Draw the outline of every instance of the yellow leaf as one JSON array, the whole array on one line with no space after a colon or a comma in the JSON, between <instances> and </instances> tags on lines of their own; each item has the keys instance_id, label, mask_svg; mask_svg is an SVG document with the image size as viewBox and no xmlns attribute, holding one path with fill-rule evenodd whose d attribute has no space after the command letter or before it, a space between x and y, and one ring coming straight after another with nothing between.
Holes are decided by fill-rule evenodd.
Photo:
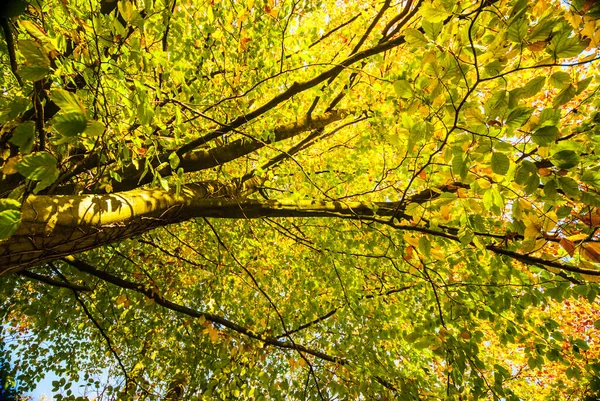
<instances>
[{"instance_id":1,"label":"yellow leaf","mask_svg":"<svg viewBox=\"0 0 600 401\"><path fill-rule=\"evenodd\" d=\"M127 298L127 295L123 293L124 294L119 295L116 300L116 305L118 306L122 305L126 302Z\"/></svg>"},{"instance_id":2,"label":"yellow leaf","mask_svg":"<svg viewBox=\"0 0 600 401\"><path fill-rule=\"evenodd\" d=\"M404 240L408 243L414 247L418 247L419 239L415 237L408 233L405 233L404 236Z\"/></svg>"},{"instance_id":3,"label":"yellow leaf","mask_svg":"<svg viewBox=\"0 0 600 401\"><path fill-rule=\"evenodd\" d=\"M578 234L567 237L568 240L573 241L579 241L584 239L588 237L588 235L583 233L579 233L581 234Z\"/></svg>"},{"instance_id":4,"label":"yellow leaf","mask_svg":"<svg viewBox=\"0 0 600 401\"><path fill-rule=\"evenodd\" d=\"M2 173L6 175L8 175L15 174L17 171L15 167L17 164L22 158L19 154L18 156L12 157L7 160L2 169Z\"/></svg>"},{"instance_id":5,"label":"yellow leaf","mask_svg":"<svg viewBox=\"0 0 600 401\"><path fill-rule=\"evenodd\" d=\"M215 343L218 340L219 336L219 332L212 324L208 324L206 328L203 331L203 332L208 334L210 338L211 342Z\"/></svg>"},{"instance_id":6,"label":"yellow leaf","mask_svg":"<svg viewBox=\"0 0 600 401\"><path fill-rule=\"evenodd\" d=\"M556 213L551 211L551 212L546 213L546 215L544 221L543 228L545 232L549 232L553 230L556 226L558 219L556 215Z\"/></svg>"},{"instance_id":7,"label":"yellow leaf","mask_svg":"<svg viewBox=\"0 0 600 401\"><path fill-rule=\"evenodd\" d=\"M448 205L442 205L440 209L440 213L444 220L446 220L446 221L450 219L450 215L451 209Z\"/></svg>"},{"instance_id":8,"label":"yellow leaf","mask_svg":"<svg viewBox=\"0 0 600 401\"><path fill-rule=\"evenodd\" d=\"M539 225L535 223L530 223L526 228L524 234L525 239L535 239L539 233L540 229Z\"/></svg>"}]
</instances>

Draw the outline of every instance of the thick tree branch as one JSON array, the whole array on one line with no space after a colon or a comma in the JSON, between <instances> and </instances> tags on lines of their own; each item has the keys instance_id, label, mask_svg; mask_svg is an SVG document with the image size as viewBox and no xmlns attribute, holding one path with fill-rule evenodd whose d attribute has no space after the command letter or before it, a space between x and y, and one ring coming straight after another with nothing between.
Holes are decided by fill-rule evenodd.
<instances>
[{"instance_id":1,"label":"thick tree branch","mask_svg":"<svg viewBox=\"0 0 600 401\"><path fill-rule=\"evenodd\" d=\"M252 153L267 145L291 138L308 131L323 128L346 117L348 113L342 110L336 110L317 116L300 118L295 122L275 127L273 131L273 137L265 140L254 140L246 138L239 139L223 146L205 150L200 150L182 155L178 168L183 168L186 173L204 170L226 163ZM140 162L137 167L132 164L121 173L123 179L119 182L112 180L112 186L115 191L123 191L135 188L152 181L153 176L147 173L143 179L145 162ZM163 177L169 176L174 173L168 164L157 172ZM160 161L156 160L152 163L154 168L158 167ZM166 160L169 154L157 159Z\"/></svg>"},{"instance_id":2,"label":"thick tree branch","mask_svg":"<svg viewBox=\"0 0 600 401\"><path fill-rule=\"evenodd\" d=\"M249 219L268 217L335 217L376 222L401 230L425 233L459 242L458 237L445 231L411 224L402 225L380 218L393 216L401 220L410 221L411 217L404 214L404 208L411 202L422 203L438 197L440 192L452 192L465 185L458 183L445 185L436 191L424 191L399 202L334 202L311 200L268 200L236 199L237 188L223 185L216 181L188 185L179 191L145 190L135 190L112 194L76 196L61 195L47 196L29 196L22 206L20 226L12 236L0 242L0 276L13 273L57 259L132 237L156 228L198 217ZM494 245L487 245L488 250L509 256L525 263L557 268L566 271L598 276L600 272L533 257L506 250Z\"/></svg>"},{"instance_id":3,"label":"thick tree branch","mask_svg":"<svg viewBox=\"0 0 600 401\"><path fill-rule=\"evenodd\" d=\"M11 27L8 19L4 17L0 17L0 24L2 28L5 38L7 46L9 58L10 62L11 70L17 81L22 87L23 82L18 72L18 65L16 59L16 55L14 42Z\"/></svg>"},{"instance_id":4,"label":"thick tree branch","mask_svg":"<svg viewBox=\"0 0 600 401\"><path fill-rule=\"evenodd\" d=\"M52 286L70 289L74 291L89 291L93 290L90 287L73 284L69 282L61 281L56 280L52 278L25 270L18 273L20 275L24 277L48 284Z\"/></svg>"}]
</instances>

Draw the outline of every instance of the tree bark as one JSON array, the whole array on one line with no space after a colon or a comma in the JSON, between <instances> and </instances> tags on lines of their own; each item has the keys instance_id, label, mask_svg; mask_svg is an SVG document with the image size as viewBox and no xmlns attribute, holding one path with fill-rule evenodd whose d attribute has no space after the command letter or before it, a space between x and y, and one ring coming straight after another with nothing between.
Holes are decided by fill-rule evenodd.
<instances>
[{"instance_id":1,"label":"tree bark","mask_svg":"<svg viewBox=\"0 0 600 401\"><path fill-rule=\"evenodd\" d=\"M29 196L21 208L21 224L12 236L0 242L0 276L19 272L31 267L39 266L56 259L75 254L125 239L159 227L198 217L245 219L268 217L355 217L392 216L399 211L399 204L391 202L372 203L354 202L330 202L311 200L289 201L235 199L235 189L215 182L187 185L180 192L156 190L135 190L103 195L79 195Z\"/></svg>"}]
</instances>

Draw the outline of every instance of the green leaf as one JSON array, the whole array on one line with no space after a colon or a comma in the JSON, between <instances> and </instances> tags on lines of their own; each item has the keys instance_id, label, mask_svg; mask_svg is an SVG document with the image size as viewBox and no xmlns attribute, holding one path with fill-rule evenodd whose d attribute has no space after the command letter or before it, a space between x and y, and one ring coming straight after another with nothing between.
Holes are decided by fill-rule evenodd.
<instances>
[{"instance_id":1,"label":"green leaf","mask_svg":"<svg viewBox=\"0 0 600 401\"><path fill-rule=\"evenodd\" d=\"M77 136L85 131L87 127L87 122L86 118L83 114L77 113L70 113L66 114L61 114L53 118L53 128L57 131L62 135L68 138Z\"/></svg>"},{"instance_id":2,"label":"green leaf","mask_svg":"<svg viewBox=\"0 0 600 401\"><path fill-rule=\"evenodd\" d=\"M134 15L135 9L132 3L128 0L119 0L118 3L118 8L119 12L123 18L126 22L130 22L132 19Z\"/></svg>"},{"instance_id":3,"label":"green leaf","mask_svg":"<svg viewBox=\"0 0 600 401\"><path fill-rule=\"evenodd\" d=\"M491 167L493 172L497 174L504 175L507 173L510 167L510 161L507 155L501 153L495 152L492 156L491 163Z\"/></svg>"},{"instance_id":4,"label":"green leaf","mask_svg":"<svg viewBox=\"0 0 600 401\"><path fill-rule=\"evenodd\" d=\"M18 227L20 220L21 214L20 209L21 205L18 201L11 199L4 198L6 199L0 199L0 240L10 237L14 233Z\"/></svg>"},{"instance_id":5,"label":"green leaf","mask_svg":"<svg viewBox=\"0 0 600 401\"><path fill-rule=\"evenodd\" d=\"M484 66L484 70L486 74L487 77L492 77L497 75L501 73L504 69L506 65L506 64L501 62L498 60L493 60L493 61L489 63Z\"/></svg>"},{"instance_id":6,"label":"green leaf","mask_svg":"<svg viewBox=\"0 0 600 401\"><path fill-rule=\"evenodd\" d=\"M422 27L426 35L432 40L436 40L443 28L443 24L440 22L432 22L425 19L422 22Z\"/></svg>"},{"instance_id":7,"label":"green leaf","mask_svg":"<svg viewBox=\"0 0 600 401\"><path fill-rule=\"evenodd\" d=\"M572 79L571 75L566 72L562 71L557 71L550 76L550 80L549 81L551 85L558 89L563 89L570 85L572 83Z\"/></svg>"},{"instance_id":8,"label":"green leaf","mask_svg":"<svg viewBox=\"0 0 600 401\"><path fill-rule=\"evenodd\" d=\"M589 77L584 79L577 82L577 88L576 95L578 95L586 89L593 80L594 77L592 76Z\"/></svg>"},{"instance_id":9,"label":"green leaf","mask_svg":"<svg viewBox=\"0 0 600 401\"><path fill-rule=\"evenodd\" d=\"M555 197L557 193L557 189L558 185L556 180L552 179L545 183L543 189L544 193L547 198L555 198Z\"/></svg>"},{"instance_id":10,"label":"green leaf","mask_svg":"<svg viewBox=\"0 0 600 401\"><path fill-rule=\"evenodd\" d=\"M600 207L600 197L597 193L587 191L583 191L582 193L581 191L581 200L585 205L595 207Z\"/></svg>"},{"instance_id":11,"label":"green leaf","mask_svg":"<svg viewBox=\"0 0 600 401\"><path fill-rule=\"evenodd\" d=\"M104 133L106 128L102 122L94 120L91 120L87 119L85 128L83 132L87 135L91 137L99 136L103 134Z\"/></svg>"},{"instance_id":12,"label":"green leaf","mask_svg":"<svg viewBox=\"0 0 600 401\"><path fill-rule=\"evenodd\" d=\"M431 245L431 243L428 238L424 235L419 239L418 244L418 248L421 253L426 257L430 257Z\"/></svg>"},{"instance_id":13,"label":"green leaf","mask_svg":"<svg viewBox=\"0 0 600 401\"><path fill-rule=\"evenodd\" d=\"M569 169L575 167L579 162L579 155L575 152L571 150L562 150L552 155L553 163L557 166L562 169Z\"/></svg>"},{"instance_id":14,"label":"green leaf","mask_svg":"<svg viewBox=\"0 0 600 401\"><path fill-rule=\"evenodd\" d=\"M545 108L540 115L539 122L540 126L548 126L552 125L557 126L559 123L561 114L560 110L552 108Z\"/></svg>"},{"instance_id":15,"label":"green leaf","mask_svg":"<svg viewBox=\"0 0 600 401\"><path fill-rule=\"evenodd\" d=\"M76 113L85 114L86 111L84 106L78 98L76 94L67 91L62 89L53 89L49 95L51 100L55 103L60 107L61 111L65 113Z\"/></svg>"},{"instance_id":16,"label":"green leaf","mask_svg":"<svg viewBox=\"0 0 600 401\"><path fill-rule=\"evenodd\" d=\"M459 230L458 235L459 240L463 245L467 245L471 243L474 237L474 233L468 226L464 226Z\"/></svg>"},{"instance_id":17,"label":"green leaf","mask_svg":"<svg viewBox=\"0 0 600 401\"><path fill-rule=\"evenodd\" d=\"M18 172L25 177L31 180L40 181L34 189L34 193L36 193L50 185L58 178L59 172L56 166L57 161L53 156L46 152L37 152L25 156L22 160L17 163L15 167Z\"/></svg>"},{"instance_id":18,"label":"green leaf","mask_svg":"<svg viewBox=\"0 0 600 401\"><path fill-rule=\"evenodd\" d=\"M555 59L576 57L587 48L589 42L581 42L576 36L572 36L572 30L568 27L554 34L545 51L552 55Z\"/></svg>"},{"instance_id":19,"label":"green leaf","mask_svg":"<svg viewBox=\"0 0 600 401\"><path fill-rule=\"evenodd\" d=\"M530 161L524 160L518 166L515 172L515 182L520 185L524 185L532 174L535 174L537 170L534 164Z\"/></svg>"},{"instance_id":20,"label":"green leaf","mask_svg":"<svg viewBox=\"0 0 600 401\"><path fill-rule=\"evenodd\" d=\"M505 125L511 128L516 128L520 127L525 124L525 123L529 118L532 114L534 110L533 108L522 107L518 107L510 112L507 118L506 117Z\"/></svg>"},{"instance_id":21,"label":"green leaf","mask_svg":"<svg viewBox=\"0 0 600 401\"><path fill-rule=\"evenodd\" d=\"M35 135L35 123L32 121L28 121L18 125L15 129L9 142L19 147L19 153L26 154L31 152L34 141Z\"/></svg>"},{"instance_id":22,"label":"green leaf","mask_svg":"<svg viewBox=\"0 0 600 401\"><path fill-rule=\"evenodd\" d=\"M526 18L523 16L511 21L508 28L507 36L508 40L516 43L520 43L526 38L528 31L529 26Z\"/></svg>"},{"instance_id":23,"label":"green leaf","mask_svg":"<svg viewBox=\"0 0 600 401\"><path fill-rule=\"evenodd\" d=\"M39 81L50 73L50 69L48 67L38 66L26 66L19 69L18 73L21 78L27 81L33 81L31 82Z\"/></svg>"},{"instance_id":24,"label":"green leaf","mask_svg":"<svg viewBox=\"0 0 600 401\"><path fill-rule=\"evenodd\" d=\"M20 40L18 43L18 48L25 58L28 66L33 67L50 67L50 60L40 44L38 42L31 40Z\"/></svg>"},{"instance_id":25,"label":"green leaf","mask_svg":"<svg viewBox=\"0 0 600 401\"><path fill-rule=\"evenodd\" d=\"M172 170L176 170L179 165L180 161L180 159L176 152L174 152L170 154L168 159L169 161L170 166Z\"/></svg>"},{"instance_id":26,"label":"green leaf","mask_svg":"<svg viewBox=\"0 0 600 401\"><path fill-rule=\"evenodd\" d=\"M579 186L577 182L569 177L563 176L558 178L559 186L568 197L575 198L579 197Z\"/></svg>"},{"instance_id":27,"label":"green leaf","mask_svg":"<svg viewBox=\"0 0 600 401\"><path fill-rule=\"evenodd\" d=\"M464 159L462 154L458 154L453 157L452 162L452 169L455 174L460 176L464 180L468 174L470 162L468 156Z\"/></svg>"},{"instance_id":28,"label":"green leaf","mask_svg":"<svg viewBox=\"0 0 600 401\"><path fill-rule=\"evenodd\" d=\"M490 119L494 118L497 114L503 114L503 109L504 111L508 104L508 92L505 90L500 90L495 92L492 96L485 104L485 109L486 113Z\"/></svg>"},{"instance_id":29,"label":"green leaf","mask_svg":"<svg viewBox=\"0 0 600 401\"><path fill-rule=\"evenodd\" d=\"M418 30L413 28L409 28L404 31L404 35L407 42L416 47L421 47L425 46L429 44L429 42L425 36Z\"/></svg>"},{"instance_id":30,"label":"green leaf","mask_svg":"<svg viewBox=\"0 0 600 401\"><path fill-rule=\"evenodd\" d=\"M591 170L586 170L583 174L581 178L582 183L589 185L599 190L600 190L600 172Z\"/></svg>"},{"instance_id":31,"label":"green leaf","mask_svg":"<svg viewBox=\"0 0 600 401\"><path fill-rule=\"evenodd\" d=\"M402 98L408 98L412 97L413 93L412 88L409 82L405 80L398 80L394 82L394 89L397 95Z\"/></svg>"},{"instance_id":32,"label":"green leaf","mask_svg":"<svg viewBox=\"0 0 600 401\"><path fill-rule=\"evenodd\" d=\"M531 79L521 90L520 97L523 98L528 98L536 95L544 86L546 78L542 76Z\"/></svg>"},{"instance_id":33,"label":"green leaf","mask_svg":"<svg viewBox=\"0 0 600 401\"><path fill-rule=\"evenodd\" d=\"M558 128L554 126L544 126L533 133L531 137L534 143L540 146L546 146L551 144L557 139L559 132Z\"/></svg>"},{"instance_id":34,"label":"green leaf","mask_svg":"<svg viewBox=\"0 0 600 401\"><path fill-rule=\"evenodd\" d=\"M554 98L553 103L553 107L558 107L569 102L577 93L577 89L571 84L564 89Z\"/></svg>"}]
</instances>

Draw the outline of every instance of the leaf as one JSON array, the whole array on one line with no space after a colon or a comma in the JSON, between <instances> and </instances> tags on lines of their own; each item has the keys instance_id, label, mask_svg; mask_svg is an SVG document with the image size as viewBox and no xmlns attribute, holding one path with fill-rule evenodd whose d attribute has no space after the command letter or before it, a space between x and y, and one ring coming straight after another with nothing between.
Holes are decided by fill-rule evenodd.
<instances>
[{"instance_id":1,"label":"leaf","mask_svg":"<svg viewBox=\"0 0 600 401\"><path fill-rule=\"evenodd\" d=\"M510 161L508 157L503 153L493 152L491 162L492 171L497 174L504 175L507 173L510 167Z\"/></svg>"},{"instance_id":2,"label":"leaf","mask_svg":"<svg viewBox=\"0 0 600 401\"><path fill-rule=\"evenodd\" d=\"M582 183L592 186L598 190L600 190L600 172L592 170L586 170L583 174L581 178Z\"/></svg>"},{"instance_id":3,"label":"leaf","mask_svg":"<svg viewBox=\"0 0 600 401\"><path fill-rule=\"evenodd\" d=\"M559 242L560 246L572 257L573 256L576 249L575 243L565 238L561 238Z\"/></svg>"},{"instance_id":4,"label":"leaf","mask_svg":"<svg viewBox=\"0 0 600 401\"><path fill-rule=\"evenodd\" d=\"M39 182L34 189L34 193L37 193L53 183L59 177L59 172L56 166L57 162L53 156L46 152L37 152L25 156L16 166L17 171L26 178Z\"/></svg>"},{"instance_id":5,"label":"leaf","mask_svg":"<svg viewBox=\"0 0 600 401\"><path fill-rule=\"evenodd\" d=\"M421 253L426 257L430 257L431 249L431 243L428 238L424 235L419 239L418 244L418 248Z\"/></svg>"},{"instance_id":6,"label":"leaf","mask_svg":"<svg viewBox=\"0 0 600 401\"><path fill-rule=\"evenodd\" d=\"M19 147L20 153L25 154L30 153L34 142L35 134L35 123L32 121L28 121L18 125L15 129L9 142Z\"/></svg>"},{"instance_id":7,"label":"leaf","mask_svg":"<svg viewBox=\"0 0 600 401\"><path fill-rule=\"evenodd\" d=\"M29 67L43 67L47 69L50 67L50 60L40 44L38 42L31 40L20 40L18 43L18 47L20 51L23 55Z\"/></svg>"},{"instance_id":8,"label":"leaf","mask_svg":"<svg viewBox=\"0 0 600 401\"><path fill-rule=\"evenodd\" d=\"M546 78L542 76L531 79L521 90L520 95L521 98L528 98L536 95L544 86Z\"/></svg>"},{"instance_id":9,"label":"leaf","mask_svg":"<svg viewBox=\"0 0 600 401\"><path fill-rule=\"evenodd\" d=\"M558 107L565 104L571 100L577 93L577 91L575 87L571 84L564 89L554 98L553 103L553 107Z\"/></svg>"},{"instance_id":10,"label":"leaf","mask_svg":"<svg viewBox=\"0 0 600 401\"><path fill-rule=\"evenodd\" d=\"M91 120L87 119L85 128L83 132L90 137L94 137L102 135L105 132L106 128L102 122L94 120Z\"/></svg>"},{"instance_id":11,"label":"leaf","mask_svg":"<svg viewBox=\"0 0 600 401\"><path fill-rule=\"evenodd\" d=\"M33 81L31 82L39 81L50 73L50 69L48 67L40 66L26 66L21 68L18 72L21 78L27 81Z\"/></svg>"},{"instance_id":12,"label":"leaf","mask_svg":"<svg viewBox=\"0 0 600 401\"><path fill-rule=\"evenodd\" d=\"M567 177L559 177L558 180L559 186L563 191L566 195L572 198L577 198L579 195L579 186L577 182L571 178Z\"/></svg>"},{"instance_id":13,"label":"leaf","mask_svg":"<svg viewBox=\"0 0 600 401\"><path fill-rule=\"evenodd\" d=\"M394 89L396 93L399 97L407 99L411 97L412 97L413 93L411 85L405 80L398 80L394 82Z\"/></svg>"},{"instance_id":14,"label":"leaf","mask_svg":"<svg viewBox=\"0 0 600 401\"><path fill-rule=\"evenodd\" d=\"M133 18L135 9L134 8L133 4L128 0L118 0L118 9L120 14L126 22L131 22L132 18Z\"/></svg>"},{"instance_id":15,"label":"leaf","mask_svg":"<svg viewBox=\"0 0 600 401\"><path fill-rule=\"evenodd\" d=\"M67 91L62 89L53 89L49 95L51 100L60 108L62 112L67 113L77 113L85 115L86 111L84 106L79 99L76 94Z\"/></svg>"},{"instance_id":16,"label":"leaf","mask_svg":"<svg viewBox=\"0 0 600 401\"><path fill-rule=\"evenodd\" d=\"M444 25L440 22L432 22L428 20L424 19L422 22L422 27L426 35L432 40L436 40L436 39L442 31Z\"/></svg>"},{"instance_id":17,"label":"leaf","mask_svg":"<svg viewBox=\"0 0 600 401\"><path fill-rule=\"evenodd\" d=\"M515 182L520 185L525 184L532 174L536 174L536 168L534 164L529 161L523 160L518 166L515 172Z\"/></svg>"},{"instance_id":18,"label":"leaf","mask_svg":"<svg viewBox=\"0 0 600 401\"><path fill-rule=\"evenodd\" d=\"M523 107L518 107L510 112L507 118L506 117L505 125L512 128L517 128L523 126L532 114L534 110L533 108Z\"/></svg>"},{"instance_id":19,"label":"leaf","mask_svg":"<svg viewBox=\"0 0 600 401\"><path fill-rule=\"evenodd\" d=\"M173 170L177 169L178 165L179 167L180 159L176 152L174 152L169 155L169 160L170 168Z\"/></svg>"},{"instance_id":20,"label":"leaf","mask_svg":"<svg viewBox=\"0 0 600 401\"><path fill-rule=\"evenodd\" d=\"M569 169L575 167L579 162L579 155L575 152L571 150L562 150L552 155L552 160L555 165L562 169Z\"/></svg>"},{"instance_id":21,"label":"leaf","mask_svg":"<svg viewBox=\"0 0 600 401\"><path fill-rule=\"evenodd\" d=\"M515 20L511 21L508 28L507 35L508 40L517 43L522 43L527 36L528 28L529 28L528 23L525 17L520 17Z\"/></svg>"},{"instance_id":22,"label":"leaf","mask_svg":"<svg viewBox=\"0 0 600 401\"><path fill-rule=\"evenodd\" d=\"M420 12L424 20L425 20L431 23L439 23L447 19L451 14L441 7L438 2L435 6L432 2L428 1L422 4L420 8Z\"/></svg>"},{"instance_id":23,"label":"leaf","mask_svg":"<svg viewBox=\"0 0 600 401\"><path fill-rule=\"evenodd\" d=\"M4 198L6 199L0 199L0 240L10 237L16 230L19 226L21 214L20 210L21 206L20 202L10 199Z\"/></svg>"},{"instance_id":24,"label":"leaf","mask_svg":"<svg viewBox=\"0 0 600 401\"><path fill-rule=\"evenodd\" d=\"M576 95L578 95L584 91L589 85L593 80L595 78L591 76L587 78L577 82L577 88Z\"/></svg>"},{"instance_id":25,"label":"leaf","mask_svg":"<svg viewBox=\"0 0 600 401\"><path fill-rule=\"evenodd\" d=\"M551 144L556 141L558 136L559 132L558 128L554 126L546 126L541 128L534 132L534 133L531 137L534 143L540 146L546 146Z\"/></svg>"},{"instance_id":26,"label":"leaf","mask_svg":"<svg viewBox=\"0 0 600 401\"><path fill-rule=\"evenodd\" d=\"M589 41L581 41L575 36L571 36L572 34L571 29L567 28L554 34L546 50L546 52L552 55L555 59L575 57L577 56L588 47Z\"/></svg>"},{"instance_id":27,"label":"leaf","mask_svg":"<svg viewBox=\"0 0 600 401\"><path fill-rule=\"evenodd\" d=\"M581 252L583 257L592 262L600 263L600 243L592 242L588 242L581 244L582 248Z\"/></svg>"},{"instance_id":28,"label":"leaf","mask_svg":"<svg viewBox=\"0 0 600 401\"><path fill-rule=\"evenodd\" d=\"M557 71L550 76L550 80L549 81L551 85L558 89L563 89L569 86L572 82L572 80L571 75L566 72L562 71Z\"/></svg>"},{"instance_id":29,"label":"leaf","mask_svg":"<svg viewBox=\"0 0 600 401\"><path fill-rule=\"evenodd\" d=\"M416 29L412 28L409 28L404 31L404 36L407 42L416 47L421 47L425 46L429 44L429 42L425 36L421 32Z\"/></svg>"},{"instance_id":30,"label":"leaf","mask_svg":"<svg viewBox=\"0 0 600 401\"><path fill-rule=\"evenodd\" d=\"M87 127L87 122L86 118L83 114L77 113L70 113L66 114L60 114L53 119L53 128L57 131L62 135L68 138L77 136L85 131Z\"/></svg>"}]
</instances>

